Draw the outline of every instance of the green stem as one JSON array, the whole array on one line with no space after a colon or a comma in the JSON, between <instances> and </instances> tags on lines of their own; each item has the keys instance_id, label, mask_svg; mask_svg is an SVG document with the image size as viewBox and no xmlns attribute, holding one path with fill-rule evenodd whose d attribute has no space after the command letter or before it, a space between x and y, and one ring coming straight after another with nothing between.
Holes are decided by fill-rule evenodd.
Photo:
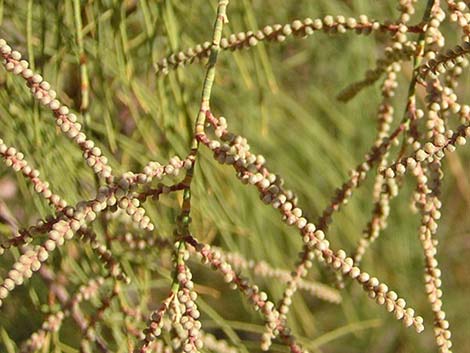
<instances>
[{"instance_id":1,"label":"green stem","mask_svg":"<svg viewBox=\"0 0 470 353\"><path fill-rule=\"evenodd\" d=\"M223 25L227 20L226 11L229 1L227 0L219 0L217 11L217 17L214 26L211 51L208 63L208 67L206 73L203 86L200 108L196 121L195 130L195 135L205 132L204 131L205 117L206 117L205 113L210 107L210 99L215 76L216 66L218 56L220 49L220 42L222 35ZM193 136L192 149L198 149L199 144L195 136Z\"/></svg>"},{"instance_id":2,"label":"green stem","mask_svg":"<svg viewBox=\"0 0 470 353\"><path fill-rule=\"evenodd\" d=\"M220 48L220 41L222 36L223 24L227 21L226 12L229 0L219 0L217 11L217 15L214 26L211 51L202 90L202 94L199 112L196 119L194 135L192 142L190 155L194 158L191 167L188 171L184 182L186 186L184 192L181 218L182 224L181 231L183 236L187 235L190 221L189 215L190 211L191 196L191 192L190 188L192 180L199 143L196 137L199 134L204 133L204 126L206 117L206 113L210 108L210 102L213 84L215 77L215 72L218 55Z\"/></svg>"},{"instance_id":3,"label":"green stem","mask_svg":"<svg viewBox=\"0 0 470 353\"><path fill-rule=\"evenodd\" d=\"M215 76L215 69L220 48L220 42L222 35L223 26L226 21L226 10L229 0L219 0L217 11L217 16L214 27L211 52L207 69L203 85L201 102L195 125L195 130L191 147L190 155L194 158L191 167L187 172L184 182L185 187L183 193L182 209L181 214L177 221L177 235L180 239L176 252L176 260L177 266L184 265L184 260L182 256L186 248L186 244L182 238L189 235L189 231L191 203L191 184L193 177L195 163L199 145L196 135L204 132L204 127L206 115L205 114L210 107L210 99ZM179 290L179 283L177 279L177 271L175 271L175 276L172 283L171 292L174 296Z\"/></svg>"},{"instance_id":4,"label":"green stem","mask_svg":"<svg viewBox=\"0 0 470 353\"><path fill-rule=\"evenodd\" d=\"M176 265L178 266L182 265L184 266L185 262L184 264L183 254L186 248L185 243L182 239L181 241L179 241L178 247L175 251ZM177 280L178 272L175 268L173 279L173 282L171 288L171 296L176 297L179 290L180 285L178 279Z\"/></svg>"},{"instance_id":5,"label":"green stem","mask_svg":"<svg viewBox=\"0 0 470 353\"><path fill-rule=\"evenodd\" d=\"M86 56L84 51L83 36L83 29L81 15L80 0L73 0L74 10L74 18L75 22L77 43L79 51L79 63L80 67L81 87L81 99L80 110L84 116L85 121L89 122L88 110L89 104L89 83L88 72L86 62Z\"/></svg>"}]
</instances>

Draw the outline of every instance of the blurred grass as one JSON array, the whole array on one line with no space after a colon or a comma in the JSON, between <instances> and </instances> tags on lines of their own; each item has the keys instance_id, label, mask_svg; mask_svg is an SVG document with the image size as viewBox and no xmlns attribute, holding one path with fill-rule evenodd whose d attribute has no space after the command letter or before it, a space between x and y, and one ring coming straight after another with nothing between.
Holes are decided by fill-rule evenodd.
<instances>
[{"instance_id":1,"label":"blurred grass","mask_svg":"<svg viewBox=\"0 0 470 353\"><path fill-rule=\"evenodd\" d=\"M386 35L357 36L351 33L333 36L317 33L307 39L289 39L283 44L261 44L249 51L221 53L213 96L213 111L226 117L232 129L248 138L253 149L265 155L272 169L281 174L298 195L309 216L314 220L328 203L335 190L347 177L347 171L359 163L374 140L377 105L381 99L377 84L367 89L346 105L336 101L335 95L349 83L361 78L380 56L387 39ZM165 161L174 154L185 157L202 84L203 64L194 64L157 79L152 66L160 57L207 40L210 36L215 6L215 1L80 1L83 43L90 98L86 119L81 120L87 134L99 144L116 171L138 170L149 160ZM298 292L289 316L294 332L318 352L378 352L420 352L433 350L431 319L423 287L423 256L417 236L418 218L410 213L409 202L414 183L410 177L401 195L393 202L389 227L364 259L364 268L382 279L406 298L425 318L428 328L422 336L405 329L354 286L346 286L341 306L327 304ZM195 173L192 231L201 239L279 267L292 268L301 245L298 235L279 222L277 212L261 206L254 190L241 186L230 169L220 167L205 150ZM58 90L58 96L76 112L80 112L82 97L80 89L80 51L73 0L53 1L0 0L1 21L0 35L33 61L35 67ZM95 196L95 177L82 161L80 153L55 127L51 114L34 103L24 83L0 70L0 135L5 141L21 150L58 193L70 203ZM469 192L465 188L470 170L470 152L462 148L444 165L446 174L443 215L439 233L441 248L438 256L444 275L445 309L452 325L454 343L459 351L470 351L470 325L465 308L470 305L468 264L465 259L470 249ZM266 24L290 22L294 19L338 14L355 17L363 13L382 22L396 17L395 2L355 1L243 1L230 2L226 34L260 28ZM254 352L259 348L250 342L263 323L260 318L237 293L229 291L220 278L198 265L193 265L195 283L215 290L201 296L201 307L207 330L230 336L235 344L244 343L247 351ZM2 341L0 350L10 352L14 344L25 339L41 324L48 292L39 279L33 279L17 290L3 309L0 321ZM122 253L121 260L134 281L132 289L140 298L134 305L157 307L170 282L159 267L167 261L156 250L146 258ZM334 222L329 236L333 247L353 250L371 211L371 180L367 181ZM22 179L6 168L0 166L0 179L16 179L17 195L5 201L24 226L51 213L47 206ZM71 280L77 286L101 268L91 261L91 252L72 244L53 257L51 264L71 274ZM144 206L163 236L171 236L178 205L175 198L167 197L159 205L149 202ZM78 337L70 321L54 340L61 343L55 351L74 352ZM402 89L396 98L397 120L403 110L410 67L405 64L400 82ZM278 300L283 290L282 283L261 280L261 287ZM118 348L123 337L110 311L105 317ZM333 280L330 273L315 265L310 277L324 281ZM4 276L13 258L6 255L1 261L0 276ZM454 27L449 27L448 47L458 42ZM462 101L468 100L467 86L461 85ZM273 346L273 351L286 351L281 346ZM134 272L137 263L148 264ZM468 82L468 74L462 78L462 84ZM2 235L8 236L8 230L1 228ZM418 92L421 105L424 92ZM155 286L149 294L144 289Z\"/></svg>"}]
</instances>

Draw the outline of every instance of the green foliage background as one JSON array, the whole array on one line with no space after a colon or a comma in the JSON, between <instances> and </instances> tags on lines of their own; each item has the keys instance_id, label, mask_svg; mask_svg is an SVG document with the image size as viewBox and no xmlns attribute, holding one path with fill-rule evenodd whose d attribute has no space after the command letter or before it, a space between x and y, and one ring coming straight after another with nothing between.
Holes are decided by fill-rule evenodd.
<instances>
[{"instance_id":1,"label":"green foliage background","mask_svg":"<svg viewBox=\"0 0 470 353\"><path fill-rule=\"evenodd\" d=\"M334 96L348 84L361 78L381 55L389 34L357 35L353 33L330 35L318 32L304 40L289 38L282 44L261 44L250 50L220 53L212 102L214 114L225 116L233 130L248 137L253 149L265 155L269 166L284 177L289 187L296 191L310 218L315 219L328 204L333 192L347 177L347 171L359 164L375 137L377 107L380 100L379 83L362 91L350 104L339 103ZM198 63L157 78L153 65L169 53L210 39L216 2L204 0L140 1L81 0L85 52L90 84L90 102L88 116L80 118L88 135L100 145L115 171L140 170L148 160L165 161L174 154L184 157L188 150L191 130L198 107L205 65ZM421 352L434 350L432 320L423 286L423 255L417 235L419 216L411 214L409 203L415 181L408 177L406 187L393 203L389 226L364 258L364 269L384 280L424 316L427 329L421 336L397 323L391 315L368 299L357 286L346 284L341 305L328 304L301 292L296 294L289 318L295 332L312 352ZM293 268L301 243L297 233L280 222L277 212L261 204L255 191L238 183L231 169L218 165L204 148L203 158L197 166L193 189L192 230L199 239L285 269ZM23 81L0 72L0 137L21 151L51 184L51 188L71 204L95 196L96 181L77 148L56 129L51 113L35 105ZM58 90L58 96L76 112L80 105L80 62L72 0L54 1L0 0L0 35L34 62L35 68ZM443 272L444 307L451 321L455 351L470 351L468 309L470 302L468 254L470 250L470 150L464 147L445 161L444 205L439 234L441 246L438 256ZM358 17L362 13L382 22L397 18L396 1L268 0L232 0L228 10L230 22L224 29L224 34L261 28L266 24L287 23L295 19L323 17L327 14ZM201 299L200 305L205 330L222 336L234 331L247 352L258 352L258 346L251 341L263 328L261 319L236 292L231 292L217 275L197 264L192 264ZM10 352L40 326L47 309L47 287L35 277L12 294L0 314L0 351ZM170 286L168 256L155 249L131 253L114 248L133 280L129 290L141 294L151 285L150 296L139 297L135 305L156 307ZM333 249L343 248L352 253L372 210L370 177L340 214L335 216L329 236ZM0 181L13 180L17 186L15 196L3 200L24 227L52 212L23 179L6 167L0 165ZM77 241L65 247L48 262L78 286L94 273L102 271L88 248ZM150 200L145 206L161 237L171 237L179 203L176 197L165 197L158 205ZM79 333L69 321L49 349L54 352L74 352ZM116 352L126 352L120 325L110 309L105 316ZM397 120L401 118L412 67L405 63L396 100ZM285 284L261 279L260 286L278 300ZM333 275L315 264L309 278L332 283ZM14 258L10 255L0 258L0 277L4 277ZM455 27L448 27L447 47L459 43ZM468 74L464 74L460 86L462 97L468 98ZM11 236L9 228L0 223L1 237ZM281 345L273 345L272 351L286 351ZM418 91L418 104L423 104L423 91ZM417 5L416 24L423 9Z\"/></svg>"}]
</instances>

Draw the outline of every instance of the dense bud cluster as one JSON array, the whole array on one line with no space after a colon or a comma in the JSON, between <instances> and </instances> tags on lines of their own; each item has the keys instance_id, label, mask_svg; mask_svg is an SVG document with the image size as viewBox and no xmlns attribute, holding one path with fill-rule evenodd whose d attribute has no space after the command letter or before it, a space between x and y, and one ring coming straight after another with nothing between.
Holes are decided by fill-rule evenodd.
<instances>
[{"instance_id":1,"label":"dense bud cluster","mask_svg":"<svg viewBox=\"0 0 470 353\"><path fill-rule=\"evenodd\" d=\"M470 15L468 12L468 5L463 1L446 0L447 4L451 12L450 16L450 21L455 22L462 28L464 34L463 36L463 40L468 40L470 33Z\"/></svg>"},{"instance_id":2,"label":"dense bud cluster","mask_svg":"<svg viewBox=\"0 0 470 353\"><path fill-rule=\"evenodd\" d=\"M64 244L65 240L69 240L73 237L74 233L72 229L73 226L68 222L61 220L53 225L51 230L48 233L48 240L45 241L43 245L35 247L19 257L18 261L14 264L12 269L8 272L7 276L0 285L0 306L2 302L15 287L23 284L25 280L31 277L33 273L39 270L44 262L48 259L49 255L56 247Z\"/></svg>"},{"instance_id":3,"label":"dense bud cluster","mask_svg":"<svg viewBox=\"0 0 470 353\"><path fill-rule=\"evenodd\" d=\"M145 212L144 208L140 207L140 201L136 198L130 199L126 197L122 197L118 203L119 208L123 210L130 216L131 216L133 221L139 224L139 227L145 230L154 230L154 225L150 221L149 217L145 216Z\"/></svg>"},{"instance_id":4,"label":"dense bud cluster","mask_svg":"<svg viewBox=\"0 0 470 353\"><path fill-rule=\"evenodd\" d=\"M22 232L18 232L17 236L6 242L2 243L2 251L17 243L23 245L32 241L31 232L47 231L48 238L41 246L37 246L20 257L19 261L15 263L7 277L1 285L0 300L5 299L10 291L11 291L18 285L23 284L24 280L31 277L32 273L38 270L41 266L48 258L50 253L58 247L62 246L66 240L70 240L76 232L82 229L85 224L93 222L96 218L97 214L127 198L124 195L119 201L116 197L119 191L123 189L123 184L121 181L120 185L114 185L110 187L101 187L96 198L88 201L81 201L74 207L68 206L63 209L56 218L46 222L40 221L37 227L32 227L28 230ZM92 239L92 245L99 254L99 256L117 278L125 280L125 276L117 266L117 263L112 259L108 250L97 244L96 239ZM153 227L148 216L144 216L140 210L139 217L133 217L133 220L137 222L141 228L151 230ZM132 198L133 202L133 215L141 208L137 208L134 204L139 202L136 198ZM129 191L128 184L124 194Z\"/></svg>"},{"instance_id":5,"label":"dense bud cluster","mask_svg":"<svg viewBox=\"0 0 470 353\"><path fill-rule=\"evenodd\" d=\"M185 263L189 258L189 254L182 243L175 243L178 258L177 261L176 275L179 285L179 289L176 296L177 300L177 305L179 305L179 312L181 313L177 318L184 331L184 335L182 335L182 350L186 353L198 353L203 346L203 342L200 338L201 321L198 321L200 315L195 302L197 298L197 294L194 290L194 285L192 281L192 275Z\"/></svg>"},{"instance_id":6,"label":"dense bud cluster","mask_svg":"<svg viewBox=\"0 0 470 353\"><path fill-rule=\"evenodd\" d=\"M190 159L181 160L178 156L173 156L175 157L170 158L168 165L161 165L160 163L152 161L147 164L144 168L142 173L137 174L134 178L141 184L150 183L153 179L162 180L164 176L177 177L182 169L188 169L191 167L192 163Z\"/></svg>"}]
</instances>

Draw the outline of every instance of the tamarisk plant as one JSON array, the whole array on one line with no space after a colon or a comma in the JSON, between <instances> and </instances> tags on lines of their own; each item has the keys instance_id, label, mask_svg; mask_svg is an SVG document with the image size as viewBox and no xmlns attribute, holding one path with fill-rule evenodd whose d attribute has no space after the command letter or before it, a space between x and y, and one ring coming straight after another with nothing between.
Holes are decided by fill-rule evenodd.
<instances>
[{"instance_id":1,"label":"tamarisk plant","mask_svg":"<svg viewBox=\"0 0 470 353\"><path fill-rule=\"evenodd\" d=\"M10 235L1 240L2 269L0 283L0 310L8 311L21 286L35 286L36 282L28 280L36 274L49 294L47 299L35 294L37 306L47 301L43 322L29 333L29 338L9 341L9 347L16 345L21 352L49 351L51 345L62 346L58 337L65 336L69 318L79 329L78 338L67 343L68 351L95 352L247 352L234 328L216 316L201 297L211 291L202 284L206 275L213 284L219 280L196 266L194 259L210 267L258 313L265 326L246 339L259 341L259 350L301 352L318 351L298 331L290 313L296 301L297 289L331 304L338 304L354 290L349 284L361 287L368 297L416 333L426 332L425 320L404 297L361 262L388 225L393 202L408 183L413 185L413 208L419 216L417 235L422 250L425 292L433 318L426 326L432 327L437 352L452 352L451 328L444 308L442 278L444 273L437 260L445 162L470 136L470 107L460 97L458 82L468 65L466 55L470 53L470 10L465 2L427 0L423 10L412 0L398 1L399 16L396 20L378 21L367 16L347 17L342 15L297 19L285 24L266 25L260 29L225 35L231 14L228 0L218 0L211 40L166 56L153 64L155 80L163 80L193 63L202 62L206 64L200 101L189 129L190 144L183 156L171 156L166 164L146 159L140 172L119 167L117 150L106 151L86 121L95 119L90 108L94 104L85 52L93 50L85 46L84 34L94 31L82 23L80 2L73 0L73 10L80 64L80 109L86 119L72 111L72 98L60 95L37 70L29 48L29 61L4 39L0 39L0 50L5 76L16 83L22 81L30 91L34 106L48 112L61 132L80 150L85 164L92 170L96 184L94 196L74 202L44 179L31 161L15 147L15 137L0 133L0 155L6 167L22 174L35 192L53 209L33 225L21 227L13 212L0 208L2 221L8 225ZM220 56L236 55L238 51L288 41L291 37L307 39L322 33L332 36L350 33L361 35L379 34L388 38L381 55L361 80L354 82L339 92L337 99L345 104L382 79L375 138L364 158L349 174L349 178L337 189L330 202L314 221L305 201L285 185L292 184L275 171L264 156L256 152L245 135L228 125L236 119L218 109L212 98ZM292 271L206 241L206 234L194 226L193 215L199 206L194 188L207 153L259 197L259 202L275 210L284 224L296 231L301 248ZM373 178L371 215L353 251L336 247L330 235L334 220L368 178ZM166 236L160 224L162 217L152 215L152 206L166 208L171 197L176 204L171 222L173 233ZM456 23L461 33L460 42L447 46L443 27L446 22ZM334 272L335 278L331 286L308 277L316 261L321 271ZM394 104L403 84L401 72L410 67L403 112L395 112ZM155 34L147 1L141 1L149 38ZM273 279L285 285L279 293L262 288L265 279ZM165 283L157 295L146 271ZM125 51L142 39L124 43ZM130 60L125 66L129 75L134 69ZM122 7L120 17L135 9ZM418 11L422 12L418 23L411 22ZM73 266L69 262L71 258L81 264ZM67 278L74 271L78 280ZM252 238L272 234L250 234ZM418 97L423 91L424 105ZM32 16L32 1L27 16ZM212 320L220 325L215 331Z\"/></svg>"}]
</instances>

